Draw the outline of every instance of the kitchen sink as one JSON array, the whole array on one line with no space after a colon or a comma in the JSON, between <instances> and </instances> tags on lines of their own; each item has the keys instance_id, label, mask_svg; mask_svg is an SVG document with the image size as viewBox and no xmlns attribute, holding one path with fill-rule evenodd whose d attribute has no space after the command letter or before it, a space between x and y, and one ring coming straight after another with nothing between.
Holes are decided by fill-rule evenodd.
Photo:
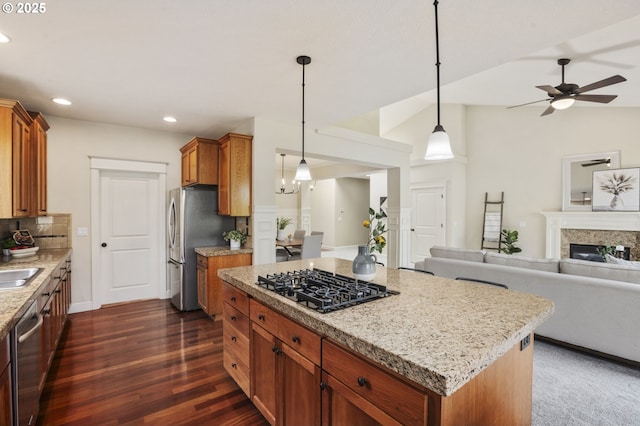
<instances>
[{"instance_id":1,"label":"kitchen sink","mask_svg":"<svg viewBox=\"0 0 640 426\"><path fill-rule=\"evenodd\" d=\"M0 290L22 288L28 285L37 274L41 272L42 268L25 268L27 269L5 270L0 271Z\"/></svg>"}]
</instances>

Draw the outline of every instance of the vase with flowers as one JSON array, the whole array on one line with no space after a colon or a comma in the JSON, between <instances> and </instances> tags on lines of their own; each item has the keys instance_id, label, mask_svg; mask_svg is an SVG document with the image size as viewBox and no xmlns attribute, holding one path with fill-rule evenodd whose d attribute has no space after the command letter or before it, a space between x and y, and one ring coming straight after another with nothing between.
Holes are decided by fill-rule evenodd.
<instances>
[{"instance_id":1,"label":"vase with flowers","mask_svg":"<svg viewBox=\"0 0 640 426\"><path fill-rule=\"evenodd\" d=\"M368 231L368 238L367 245L358 245L358 254L355 258L352 264L352 271L355 277L359 280L372 280L375 276L377 259L374 253L376 251L381 254L383 249L386 245L386 240L383 234L387 232L387 230L384 218L386 217L382 210L376 212L371 206L369 209L369 218L364 220L362 224Z\"/></svg>"},{"instance_id":2,"label":"vase with flowers","mask_svg":"<svg viewBox=\"0 0 640 426\"><path fill-rule=\"evenodd\" d=\"M290 218L285 217L281 217L276 219L277 227L277 240L282 241L284 241L287 235L286 228L289 225L294 221Z\"/></svg>"}]
</instances>

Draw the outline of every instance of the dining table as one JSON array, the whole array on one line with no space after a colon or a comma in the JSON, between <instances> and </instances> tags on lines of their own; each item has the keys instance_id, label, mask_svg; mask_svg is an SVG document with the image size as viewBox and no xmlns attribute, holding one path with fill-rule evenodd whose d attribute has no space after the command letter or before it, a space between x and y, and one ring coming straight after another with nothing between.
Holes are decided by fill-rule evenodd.
<instances>
[{"instance_id":1,"label":"dining table","mask_svg":"<svg viewBox=\"0 0 640 426\"><path fill-rule=\"evenodd\" d=\"M290 250L290 248L301 248L303 243L303 239L288 239L288 238L284 240L277 240L276 238L276 247L283 247L287 252L289 256L293 256L293 254Z\"/></svg>"}]
</instances>

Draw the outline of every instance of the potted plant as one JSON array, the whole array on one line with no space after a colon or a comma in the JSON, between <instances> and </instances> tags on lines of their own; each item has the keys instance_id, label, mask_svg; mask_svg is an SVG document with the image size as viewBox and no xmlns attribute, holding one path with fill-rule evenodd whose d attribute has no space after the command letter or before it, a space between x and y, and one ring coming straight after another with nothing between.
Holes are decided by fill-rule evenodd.
<instances>
[{"instance_id":1,"label":"potted plant","mask_svg":"<svg viewBox=\"0 0 640 426\"><path fill-rule=\"evenodd\" d=\"M2 249L5 256L9 256L10 254L10 249L14 247L17 245L14 239L10 237L6 238L7 239L2 240L0 244Z\"/></svg>"},{"instance_id":2,"label":"potted plant","mask_svg":"<svg viewBox=\"0 0 640 426\"><path fill-rule=\"evenodd\" d=\"M230 250L236 250L240 248L241 244L245 243L247 238L245 234L238 230L231 230L223 233L223 237L225 241L230 241Z\"/></svg>"},{"instance_id":3,"label":"potted plant","mask_svg":"<svg viewBox=\"0 0 640 426\"><path fill-rule=\"evenodd\" d=\"M518 240L518 230L513 230L503 229L501 233L501 242L504 247L500 250L506 254L511 254L521 252L521 248L515 246L515 244Z\"/></svg>"},{"instance_id":4,"label":"potted plant","mask_svg":"<svg viewBox=\"0 0 640 426\"><path fill-rule=\"evenodd\" d=\"M280 217L282 218L277 218L277 239L281 241L286 239L286 227L294 221L290 218L284 217Z\"/></svg>"}]
</instances>

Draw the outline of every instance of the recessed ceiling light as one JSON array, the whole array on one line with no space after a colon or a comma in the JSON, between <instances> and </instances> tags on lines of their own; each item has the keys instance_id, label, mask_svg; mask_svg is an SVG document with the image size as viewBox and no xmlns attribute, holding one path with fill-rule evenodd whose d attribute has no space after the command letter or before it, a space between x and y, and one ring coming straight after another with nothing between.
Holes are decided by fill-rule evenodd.
<instances>
[{"instance_id":1,"label":"recessed ceiling light","mask_svg":"<svg viewBox=\"0 0 640 426\"><path fill-rule=\"evenodd\" d=\"M176 123L177 121L178 120L174 117L170 116L166 116L162 119L166 122L169 123Z\"/></svg>"},{"instance_id":2,"label":"recessed ceiling light","mask_svg":"<svg viewBox=\"0 0 640 426\"><path fill-rule=\"evenodd\" d=\"M69 100L62 98L54 98L51 100L55 103L62 105L68 106L72 104Z\"/></svg>"},{"instance_id":3,"label":"recessed ceiling light","mask_svg":"<svg viewBox=\"0 0 640 426\"><path fill-rule=\"evenodd\" d=\"M11 41L10 37L2 33L0 33L0 43L7 43Z\"/></svg>"}]
</instances>

